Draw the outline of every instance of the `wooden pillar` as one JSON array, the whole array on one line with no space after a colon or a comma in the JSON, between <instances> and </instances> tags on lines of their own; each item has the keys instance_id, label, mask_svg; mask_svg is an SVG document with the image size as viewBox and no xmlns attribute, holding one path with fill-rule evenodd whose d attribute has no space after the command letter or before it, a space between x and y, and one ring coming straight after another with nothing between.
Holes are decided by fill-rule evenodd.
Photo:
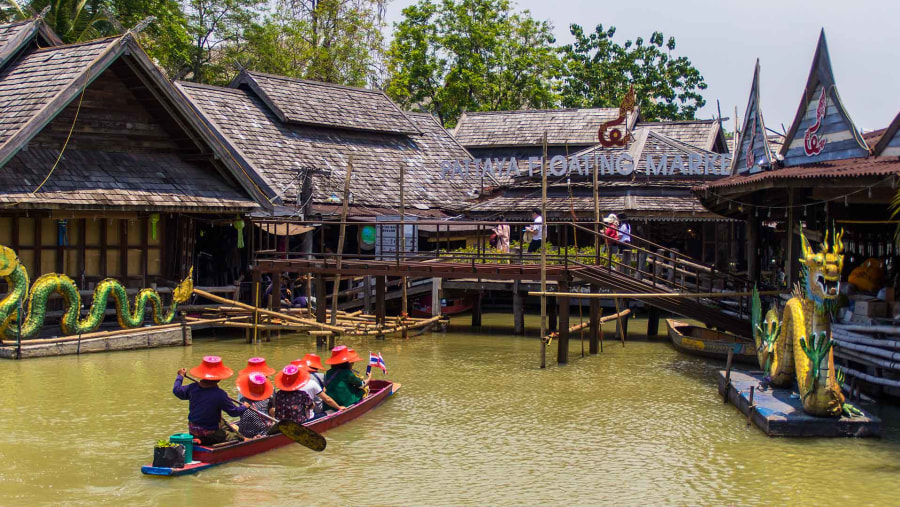
<instances>
[{"instance_id":1,"label":"wooden pillar","mask_svg":"<svg viewBox=\"0 0 900 507\"><path fill-rule=\"evenodd\" d=\"M367 275L368 276L364 276L363 284L364 296L364 313L368 315L372 313L371 283L371 278Z\"/></svg>"},{"instance_id":2,"label":"wooden pillar","mask_svg":"<svg viewBox=\"0 0 900 507\"><path fill-rule=\"evenodd\" d=\"M794 210L795 195L796 191L792 188L788 190L788 200L787 225L786 264L784 267L787 277L788 287L792 287L794 283L799 280L800 266L799 260L800 252L800 239L799 234L803 232L797 230L799 225Z\"/></svg>"},{"instance_id":3,"label":"wooden pillar","mask_svg":"<svg viewBox=\"0 0 900 507\"><path fill-rule=\"evenodd\" d=\"M619 335L624 347L625 341L626 335L627 337L629 316L621 317L616 319L617 334ZM618 304L616 309L617 313L623 310L628 308L627 301L623 301L621 308Z\"/></svg>"},{"instance_id":4,"label":"wooden pillar","mask_svg":"<svg viewBox=\"0 0 900 507\"><path fill-rule=\"evenodd\" d=\"M746 224L747 248L746 254L747 262L747 275L750 281L755 282L759 282L760 270L760 256L759 247L760 225L759 220L749 215Z\"/></svg>"},{"instance_id":5,"label":"wooden pillar","mask_svg":"<svg viewBox=\"0 0 900 507\"><path fill-rule=\"evenodd\" d=\"M431 312L432 316L437 316L441 315L441 298L442 278L432 278L432 289L431 308Z\"/></svg>"},{"instance_id":6,"label":"wooden pillar","mask_svg":"<svg viewBox=\"0 0 900 507\"><path fill-rule=\"evenodd\" d=\"M269 301L269 308L276 311L280 310L281 304L282 272L276 272L272 274L273 280L272 278L273 287Z\"/></svg>"},{"instance_id":7,"label":"wooden pillar","mask_svg":"<svg viewBox=\"0 0 900 507\"><path fill-rule=\"evenodd\" d=\"M515 280L513 284L513 306L514 328L514 334L519 335L525 335L525 328L524 295L519 288L519 281Z\"/></svg>"},{"instance_id":8,"label":"wooden pillar","mask_svg":"<svg viewBox=\"0 0 900 507\"><path fill-rule=\"evenodd\" d=\"M252 285L252 303L255 308L258 308L264 291L261 285L261 274L259 270L253 270L251 275ZM258 339L258 328L256 327L258 324L258 312L254 309L252 321L254 326L251 334L248 335L248 342L255 343Z\"/></svg>"},{"instance_id":9,"label":"wooden pillar","mask_svg":"<svg viewBox=\"0 0 900 507\"><path fill-rule=\"evenodd\" d=\"M599 320L601 315L600 308L600 299L596 298L590 298L590 310L589 317L590 323L589 353L593 355L599 353L599 346L601 327ZM591 293L595 293L599 292L597 285L591 284Z\"/></svg>"},{"instance_id":10,"label":"wooden pillar","mask_svg":"<svg viewBox=\"0 0 900 507\"><path fill-rule=\"evenodd\" d=\"M472 311L472 321L471 323L472 327L476 327L480 328L482 325L482 306L483 294L480 290L476 295Z\"/></svg>"},{"instance_id":11,"label":"wooden pillar","mask_svg":"<svg viewBox=\"0 0 900 507\"><path fill-rule=\"evenodd\" d=\"M564 364L568 362L569 341L569 327L570 301L568 296L560 296L556 298L559 306L559 329L557 346L557 363ZM569 286L568 281L560 281L558 284L558 291L562 293L568 292Z\"/></svg>"},{"instance_id":12,"label":"wooden pillar","mask_svg":"<svg viewBox=\"0 0 900 507\"><path fill-rule=\"evenodd\" d=\"M326 283L324 275L320 274L315 277L316 301L316 321L320 323L325 323L327 319L327 292Z\"/></svg>"},{"instance_id":13,"label":"wooden pillar","mask_svg":"<svg viewBox=\"0 0 900 507\"><path fill-rule=\"evenodd\" d=\"M548 331L552 332L557 330L558 311L557 306L558 303L557 298L552 298L554 299L547 304L547 314L548 322L547 327Z\"/></svg>"},{"instance_id":14,"label":"wooden pillar","mask_svg":"<svg viewBox=\"0 0 900 507\"><path fill-rule=\"evenodd\" d=\"M386 276L376 276L376 324L383 326L385 325L385 302L386 280Z\"/></svg>"},{"instance_id":15,"label":"wooden pillar","mask_svg":"<svg viewBox=\"0 0 900 507\"><path fill-rule=\"evenodd\" d=\"M648 338L659 334L659 328L660 312L658 308L652 306L649 307L649 311L647 329L647 334Z\"/></svg>"}]
</instances>

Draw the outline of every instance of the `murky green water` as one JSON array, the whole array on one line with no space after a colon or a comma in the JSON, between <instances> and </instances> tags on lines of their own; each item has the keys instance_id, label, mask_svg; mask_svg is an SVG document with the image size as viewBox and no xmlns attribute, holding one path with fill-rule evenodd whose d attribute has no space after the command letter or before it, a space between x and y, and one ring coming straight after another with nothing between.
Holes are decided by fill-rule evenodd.
<instances>
[{"instance_id":1,"label":"murky green water","mask_svg":"<svg viewBox=\"0 0 900 507\"><path fill-rule=\"evenodd\" d=\"M572 360L568 366L539 369L537 340L498 334L465 334L465 324L456 331L419 336L407 341L349 341L359 352L382 351L393 379L404 384L399 394L364 417L327 433L329 448L319 455L295 445L181 478L142 477L138 468L150 460L154 440L184 429L187 405L171 396L171 384L178 367L195 365L204 354L220 354L232 368L259 353L277 367L314 349L311 338L290 337L253 347L237 339L201 340L191 348L173 348L0 363L0 426L0 504L9 505L48 503L146 505L242 505L275 503L328 505L595 504L728 504L753 505L893 504L900 499L900 427L894 422L881 440L792 440L767 438L717 396L713 379L718 365L681 355L664 342L606 343L603 355L581 358L579 340L572 341ZM886 408L880 415L900 422L897 408ZM488 320L507 323L508 317L491 316ZM547 357L555 358L555 343Z\"/></svg>"}]
</instances>

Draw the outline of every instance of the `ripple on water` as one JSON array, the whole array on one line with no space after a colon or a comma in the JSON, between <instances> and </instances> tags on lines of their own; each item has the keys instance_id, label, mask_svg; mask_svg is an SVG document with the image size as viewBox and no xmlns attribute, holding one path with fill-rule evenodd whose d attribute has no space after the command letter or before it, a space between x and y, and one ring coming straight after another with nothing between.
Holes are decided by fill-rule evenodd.
<instances>
[{"instance_id":1,"label":"ripple on water","mask_svg":"<svg viewBox=\"0 0 900 507\"><path fill-rule=\"evenodd\" d=\"M348 342L360 352L382 351L394 380L404 383L400 394L364 417L328 433L329 448L321 454L290 446L189 477L162 480L140 476L137 468L150 459L153 441L183 429L188 405L171 396L171 383L177 368L197 363L204 354L219 353L234 368L253 355L264 355L275 368L314 349L312 339L289 336L253 347L238 339L198 340L192 348L173 348L4 363L6 375L0 377L0 420L5 430L0 436L0 498L19 504L58 501L142 505L185 503L233 505L284 502L324 505L376 504L393 505L549 504L756 504L893 503L900 490L900 430L892 422L883 440L795 440L766 438L755 428L747 429L742 415L719 400L715 387L716 364L678 354L667 343L606 342L603 355L580 358L580 342L572 342L569 365L537 369L538 346L534 338L470 334L464 331L419 336L408 341L363 339ZM897 421L898 411L888 406L882 414Z\"/></svg>"}]
</instances>

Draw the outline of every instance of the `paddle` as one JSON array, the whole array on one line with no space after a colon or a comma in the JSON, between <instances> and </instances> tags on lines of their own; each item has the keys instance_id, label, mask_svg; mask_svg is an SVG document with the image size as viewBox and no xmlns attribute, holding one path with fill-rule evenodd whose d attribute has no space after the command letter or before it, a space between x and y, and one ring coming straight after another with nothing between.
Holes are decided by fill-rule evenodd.
<instances>
[{"instance_id":1,"label":"paddle","mask_svg":"<svg viewBox=\"0 0 900 507\"><path fill-rule=\"evenodd\" d=\"M256 409L251 405L248 409L265 418L276 423L269 431L269 435L277 433L276 429L284 435L295 442L315 451L320 452L326 448L326 440L322 435L307 427L294 421L276 419L263 412ZM194 382L199 382L186 373L184 377ZM228 398L231 402L238 405L242 404L229 396Z\"/></svg>"}]
</instances>

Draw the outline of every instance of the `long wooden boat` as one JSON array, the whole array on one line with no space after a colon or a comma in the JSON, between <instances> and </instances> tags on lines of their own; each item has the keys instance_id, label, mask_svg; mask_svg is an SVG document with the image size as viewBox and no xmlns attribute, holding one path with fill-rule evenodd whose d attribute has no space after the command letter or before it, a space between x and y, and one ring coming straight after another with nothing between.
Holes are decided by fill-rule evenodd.
<instances>
[{"instance_id":1,"label":"long wooden boat","mask_svg":"<svg viewBox=\"0 0 900 507\"><path fill-rule=\"evenodd\" d=\"M192 474L208 468L251 456L290 444L298 445L293 441L280 433L256 439L231 444L212 446L193 445L193 461L180 468L156 467L146 465L141 468L142 474L158 476L178 476ZM379 405L399 390L400 384L385 380L371 380L369 384L370 393L366 398L346 409L306 423L305 426L320 433L344 424L364 414Z\"/></svg>"},{"instance_id":2,"label":"long wooden boat","mask_svg":"<svg viewBox=\"0 0 900 507\"><path fill-rule=\"evenodd\" d=\"M473 309L473 302L471 298L463 297L442 299L441 304L441 315L456 315ZM412 317L424 318L432 316L432 308L431 295L421 297L413 303L412 308L410 308L409 313Z\"/></svg>"},{"instance_id":3,"label":"long wooden boat","mask_svg":"<svg viewBox=\"0 0 900 507\"><path fill-rule=\"evenodd\" d=\"M750 339L690 324L673 319L667 319L668 335L674 347L681 352L688 354L727 361L728 351L733 350L733 361L758 366L758 360L754 342Z\"/></svg>"}]
</instances>

